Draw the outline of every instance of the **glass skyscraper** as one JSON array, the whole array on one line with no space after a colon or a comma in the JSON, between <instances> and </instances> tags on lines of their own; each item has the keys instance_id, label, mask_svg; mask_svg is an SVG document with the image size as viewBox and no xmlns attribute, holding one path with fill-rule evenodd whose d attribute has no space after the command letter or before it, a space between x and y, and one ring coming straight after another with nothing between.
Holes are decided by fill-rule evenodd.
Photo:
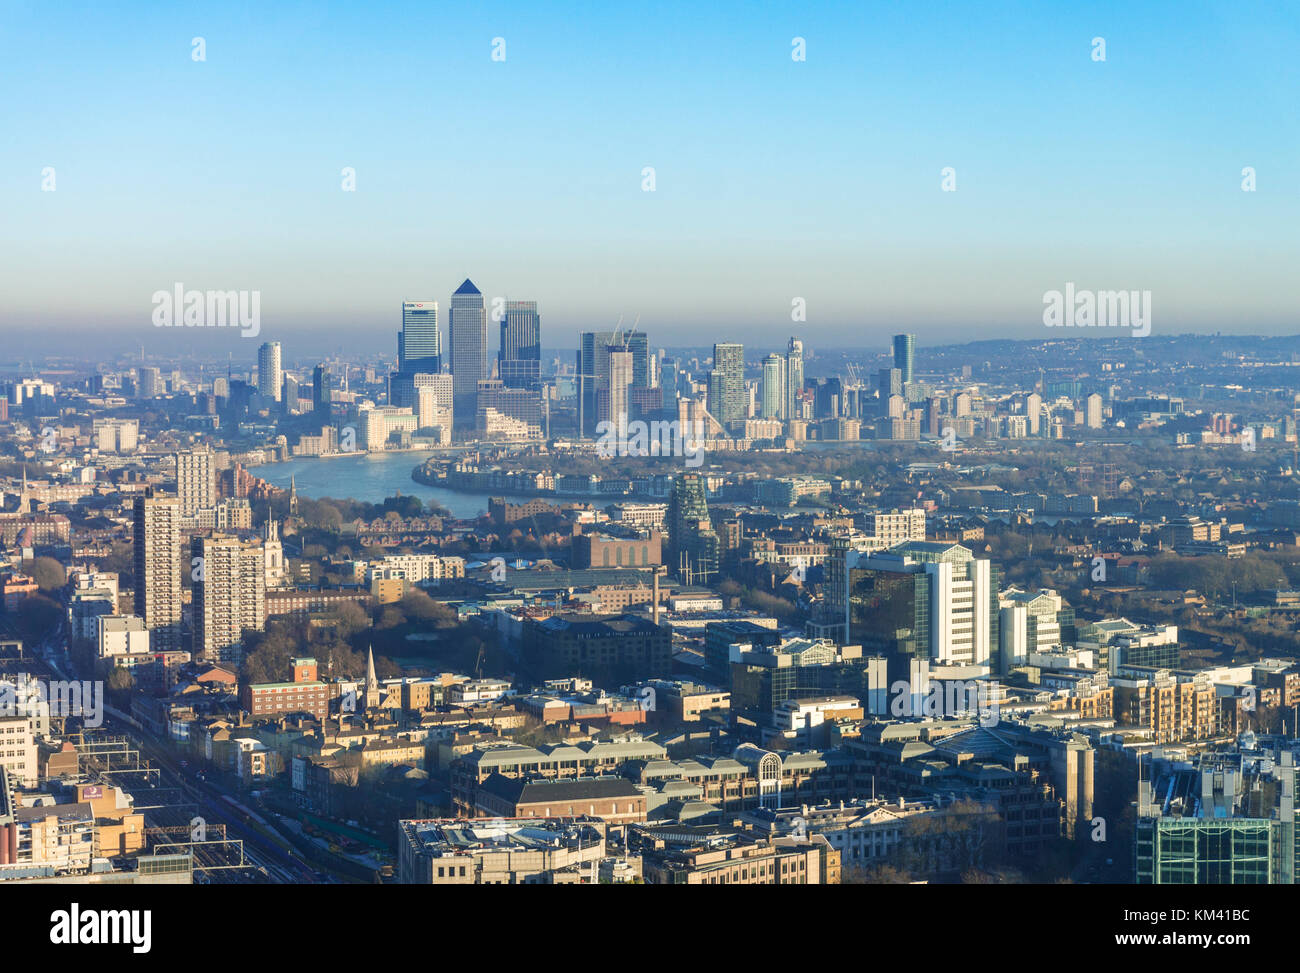
<instances>
[{"instance_id":1,"label":"glass skyscraper","mask_svg":"<svg viewBox=\"0 0 1300 973\"><path fill-rule=\"evenodd\" d=\"M404 301L402 309L402 328L398 336L398 351L399 371L403 374L427 373L436 374L441 371L441 345L438 321L438 303L433 301Z\"/></svg>"},{"instance_id":2,"label":"glass skyscraper","mask_svg":"<svg viewBox=\"0 0 1300 973\"><path fill-rule=\"evenodd\" d=\"M650 388L650 372L648 338L643 331L615 331L583 332L577 362L582 431L584 435L592 435L600 418L599 404L601 391L608 392L610 379L609 352L611 348L628 351L632 356L631 388Z\"/></svg>"},{"instance_id":3,"label":"glass skyscraper","mask_svg":"<svg viewBox=\"0 0 1300 973\"><path fill-rule=\"evenodd\" d=\"M909 334L894 335L893 342L894 367L901 372L902 382L904 386L914 381L914 357L915 335Z\"/></svg>"},{"instance_id":4,"label":"glass skyscraper","mask_svg":"<svg viewBox=\"0 0 1300 973\"><path fill-rule=\"evenodd\" d=\"M786 401L785 388L785 359L780 355L772 352L763 361L761 412L763 418L784 418Z\"/></svg>"},{"instance_id":5,"label":"glass skyscraper","mask_svg":"<svg viewBox=\"0 0 1300 973\"><path fill-rule=\"evenodd\" d=\"M334 387L333 378L327 365L321 363L316 366L313 372L313 388L312 392L313 406L313 420L325 426L331 423L331 412L332 392Z\"/></svg>"},{"instance_id":6,"label":"glass skyscraper","mask_svg":"<svg viewBox=\"0 0 1300 973\"><path fill-rule=\"evenodd\" d=\"M499 378L507 388L539 389L541 349L540 336L540 322L536 301L507 301L505 307L505 315L500 324L500 349L498 357Z\"/></svg>"},{"instance_id":7,"label":"glass skyscraper","mask_svg":"<svg viewBox=\"0 0 1300 973\"><path fill-rule=\"evenodd\" d=\"M456 425L472 425L477 413L477 395L478 383L487 377L487 318L482 293L467 278L452 296L449 313L450 364L453 377L453 406L454 418Z\"/></svg>"},{"instance_id":8,"label":"glass skyscraper","mask_svg":"<svg viewBox=\"0 0 1300 973\"><path fill-rule=\"evenodd\" d=\"M683 473L674 477L667 513L668 543L667 555L668 568L685 584L708 584L714 580L719 568L720 539L712 527L707 505L705 481L698 473Z\"/></svg>"}]
</instances>

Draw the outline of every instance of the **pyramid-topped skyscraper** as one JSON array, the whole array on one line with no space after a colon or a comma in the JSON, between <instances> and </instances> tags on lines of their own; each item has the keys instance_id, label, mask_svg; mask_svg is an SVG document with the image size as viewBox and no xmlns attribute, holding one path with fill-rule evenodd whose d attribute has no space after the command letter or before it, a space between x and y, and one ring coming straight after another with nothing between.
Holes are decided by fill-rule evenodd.
<instances>
[{"instance_id":1,"label":"pyramid-topped skyscraper","mask_svg":"<svg viewBox=\"0 0 1300 973\"><path fill-rule=\"evenodd\" d=\"M473 427L476 423L478 382L488 377L487 322L483 296L479 290L468 278L452 295L448 317L450 361L453 378L453 412L455 425L463 427Z\"/></svg>"}]
</instances>

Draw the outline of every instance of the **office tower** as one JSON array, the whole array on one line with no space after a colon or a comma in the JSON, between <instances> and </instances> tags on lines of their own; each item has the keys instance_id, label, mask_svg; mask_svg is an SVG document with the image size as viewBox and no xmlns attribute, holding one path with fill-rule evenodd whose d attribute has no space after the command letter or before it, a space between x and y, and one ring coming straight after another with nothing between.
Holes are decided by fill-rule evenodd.
<instances>
[{"instance_id":1,"label":"office tower","mask_svg":"<svg viewBox=\"0 0 1300 973\"><path fill-rule=\"evenodd\" d=\"M680 372L676 359L664 359L660 371L660 398L661 408L668 410L675 410L677 397Z\"/></svg>"},{"instance_id":2,"label":"office tower","mask_svg":"<svg viewBox=\"0 0 1300 973\"><path fill-rule=\"evenodd\" d=\"M500 324L500 348L498 358L499 379L508 387L540 390L540 360L541 356L540 321L535 301L507 301L505 307L505 315Z\"/></svg>"},{"instance_id":3,"label":"office tower","mask_svg":"<svg viewBox=\"0 0 1300 973\"><path fill-rule=\"evenodd\" d=\"M288 415L296 412L298 406L300 386L296 377L286 373L283 378L281 402L283 414Z\"/></svg>"},{"instance_id":4,"label":"office tower","mask_svg":"<svg viewBox=\"0 0 1300 973\"><path fill-rule=\"evenodd\" d=\"M945 664L989 666L994 673L998 672L999 623L998 602L998 572L987 559L977 559L967 547L938 542L907 541L888 550L872 553L845 549L845 620L849 642L862 645L864 652L886 654L891 678L909 678L913 659Z\"/></svg>"},{"instance_id":5,"label":"office tower","mask_svg":"<svg viewBox=\"0 0 1300 973\"><path fill-rule=\"evenodd\" d=\"M632 385L633 367L633 354L629 351L625 351L617 346L611 346L608 352L609 368L608 409L600 418L614 423L617 429L625 429L629 420L630 410L629 391Z\"/></svg>"},{"instance_id":6,"label":"office tower","mask_svg":"<svg viewBox=\"0 0 1300 973\"><path fill-rule=\"evenodd\" d=\"M175 455L178 499L183 517L192 517L200 510L215 508L217 503L215 455L211 449L201 448L184 452L179 452Z\"/></svg>"},{"instance_id":7,"label":"office tower","mask_svg":"<svg viewBox=\"0 0 1300 973\"><path fill-rule=\"evenodd\" d=\"M719 422L726 426L730 423L743 420L746 416L744 397L744 366L743 345L736 343L714 344L713 361L713 374L718 376L719 402L715 405L711 394L709 410ZM711 380L710 393L714 387Z\"/></svg>"},{"instance_id":8,"label":"office tower","mask_svg":"<svg viewBox=\"0 0 1300 973\"><path fill-rule=\"evenodd\" d=\"M258 391L264 397L279 402L282 393L281 347L279 342L266 342L260 346L258 354Z\"/></svg>"},{"instance_id":9,"label":"office tower","mask_svg":"<svg viewBox=\"0 0 1300 973\"><path fill-rule=\"evenodd\" d=\"M786 401L785 384L785 359L776 352L765 357L763 364L761 417L766 418L784 418Z\"/></svg>"},{"instance_id":10,"label":"office tower","mask_svg":"<svg viewBox=\"0 0 1300 973\"><path fill-rule=\"evenodd\" d=\"M1091 429L1101 429L1103 425L1103 399L1098 393L1091 393L1085 401L1085 425Z\"/></svg>"},{"instance_id":11,"label":"office tower","mask_svg":"<svg viewBox=\"0 0 1300 973\"><path fill-rule=\"evenodd\" d=\"M474 423L477 412L476 402L478 383L487 377L487 320L483 295L467 278L452 296L449 314L449 341L453 379L454 419L458 425L468 425Z\"/></svg>"},{"instance_id":12,"label":"office tower","mask_svg":"<svg viewBox=\"0 0 1300 973\"><path fill-rule=\"evenodd\" d=\"M438 321L438 304L434 301L404 301L402 307L402 327L398 335L398 369L400 373L411 374L419 372L435 374L441 371L441 345Z\"/></svg>"},{"instance_id":13,"label":"office tower","mask_svg":"<svg viewBox=\"0 0 1300 973\"><path fill-rule=\"evenodd\" d=\"M322 362L313 369L313 420L322 425L328 425L332 422L331 411L332 393L334 389L334 382L329 367Z\"/></svg>"},{"instance_id":14,"label":"office tower","mask_svg":"<svg viewBox=\"0 0 1300 973\"><path fill-rule=\"evenodd\" d=\"M707 584L714 580L718 572L721 544L717 534L712 528L707 505L704 477L694 473L683 473L674 477L666 518L668 533L667 566L684 585Z\"/></svg>"},{"instance_id":15,"label":"office tower","mask_svg":"<svg viewBox=\"0 0 1300 973\"><path fill-rule=\"evenodd\" d=\"M649 360L648 339L645 332L616 330L582 333L577 359L578 398L582 435L592 435L601 417L598 406L599 392L609 392L609 350L615 348L630 352L632 356L632 388L649 388Z\"/></svg>"},{"instance_id":16,"label":"office tower","mask_svg":"<svg viewBox=\"0 0 1300 973\"><path fill-rule=\"evenodd\" d=\"M1026 398L1026 410L1028 431L1031 436L1040 436L1042 405L1042 398L1037 392L1029 394Z\"/></svg>"},{"instance_id":17,"label":"office tower","mask_svg":"<svg viewBox=\"0 0 1300 973\"><path fill-rule=\"evenodd\" d=\"M134 613L142 618L150 632L150 644L153 651L180 650L181 587L184 570L180 534L181 507L178 498L156 496L151 488L144 495L135 497L133 511L133 539L135 602Z\"/></svg>"},{"instance_id":18,"label":"office tower","mask_svg":"<svg viewBox=\"0 0 1300 973\"><path fill-rule=\"evenodd\" d=\"M901 370L897 368L885 368L878 371L878 389L881 401L886 400L891 396L903 394L903 383Z\"/></svg>"},{"instance_id":19,"label":"office tower","mask_svg":"<svg viewBox=\"0 0 1300 973\"><path fill-rule=\"evenodd\" d=\"M786 419L803 419L799 403L804 386L803 347L801 339L790 337L786 359Z\"/></svg>"},{"instance_id":20,"label":"office tower","mask_svg":"<svg viewBox=\"0 0 1300 973\"><path fill-rule=\"evenodd\" d=\"M264 630L266 614L266 555L260 540L242 540L236 537L219 535L210 537L194 537L191 543L191 561L198 567L192 572L193 640L192 653L205 661L239 665L243 657L243 635L246 630Z\"/></svg>"},{"instance_id":21,"label":"office tower","mask_svg":"<svg viewBox=\"0 0 1300 973\"><path fill-rule=\"evenodd\" d=\"M1004 674L1014 668L1029 665L1031 654L1060 648L1063 642L1063 628L1073 623L1074 612L1054 590L1023 591L1012 587L999 595L999 629L1001 665Z\"/></svg>"},{"instance_id":22,"label":"office tower","mask_svg":"<svg viewBox=\"0 0 1300 973\"><path fill-rule=\"evenodd\" d=\"M893 342L894 367L900 370L904 386L914 381L914 357L915 335L907 334L894 335Z\"/></svg>"},{"instance_id":23,"label":"office tower","mask_svg":"<svg viewBox=\"0 0 1300 973\"><path fill-rule=\"evenodd\" d=\"M162 394L163 388L160 370L156 367L146 366L141 366L136 368L136 390L138 398L153 398Z\"/></svg>"}]
</instances>

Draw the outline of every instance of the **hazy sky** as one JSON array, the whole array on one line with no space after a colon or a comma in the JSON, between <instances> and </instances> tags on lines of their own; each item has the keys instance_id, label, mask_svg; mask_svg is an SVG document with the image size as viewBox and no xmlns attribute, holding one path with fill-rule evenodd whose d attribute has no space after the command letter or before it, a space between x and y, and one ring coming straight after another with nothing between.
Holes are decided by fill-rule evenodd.
<instances>
[{"instance_id":1,"label":"hazy sky","mask_svg":"<svg viewBox=\"0 0 1300 973\"><path fill-rule=\"evenodd\" d=\"M444 315L451 292L466 275L490 298L537 299L547 347L575 344L563 335L638 315L656 345L731 339L769 345L798 332L811 343L881 345L893 330L916 331L922 344L990 336L1042 336L1043 292L1065 286L1151 290L1154 331L1293 332L1300 184L1296 103L1300 5L1278 4L1118 3L915 3L823 4L506 4L0 4L0 330L15 346L119 331L128 346L162 339L150 321L152 293L173 287L260 290L263 338L327 344L349 330L392 347L402 298L439 300ZM807 323L790 322L793 298L807 301ZM1241 191L1244 166L1257 170L1257 192ZM957 192L941 191L942 168L955 168ZM356 169L356 192L342 191L342 168ZM794 37L806 38L806 62L791 60ZM655 192L643 192L643 166L655 167ZM1106 61L1093 61L1093 37L1105 37ZM204 38L206 61L192 60L192 37ZM493 38L505 38L505 61L493 61ZM55 192L42 191L44 168L54 167ZM241 343L234 330L204 339Z\"/></svg>"}]
</instances>

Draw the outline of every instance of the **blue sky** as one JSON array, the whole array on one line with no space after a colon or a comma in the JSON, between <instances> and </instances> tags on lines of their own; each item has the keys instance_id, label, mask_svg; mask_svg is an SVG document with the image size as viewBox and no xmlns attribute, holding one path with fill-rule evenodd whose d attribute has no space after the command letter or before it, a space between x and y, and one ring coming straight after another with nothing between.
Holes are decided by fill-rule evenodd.
<instances>
[{"instance_id":1,"label":"blue sky","mask_svg":"<svg viewBox=\"0 0 1300 973\"><path fill-rule=\"evenodd\" d=\"M729 339L772 344L797 331L811 345L881 345L893 330L916 330L922 344L976 337L1042 336L1042 294L1073 280L1080 288L1152 290L1154 331L1293 332L1300 164L1296 108L1300 15L1295 4L1040 3L672 4L273 4L0 5L0 328L21 337L116 331L150 342L150 294L173 286L262 291L262 335L293 342L349 332L391 345L402 298L447 299L466 275L490 297L539 300L547 346L574 344L563 335L639 314L656 345ZM792 298L807 301L807 323L790 323ZM1256 168L1258 191L1241 192L1242 167ZM340 190L342 167L356 168L357 191ZM956 169L957 192L940 191L943 167ZM642 167L656 168L656 192L642 192ZM806 38L807 61L790 59L793 37ZM1093 37L1106 38L1106 62L1091 60ZM191 60L192 37L205 38L206 62ZM56 169L56 192L40 191L45 166ZM505 38L506 61L491 59L493 37Z\"/></svg>"}]
</instances>

